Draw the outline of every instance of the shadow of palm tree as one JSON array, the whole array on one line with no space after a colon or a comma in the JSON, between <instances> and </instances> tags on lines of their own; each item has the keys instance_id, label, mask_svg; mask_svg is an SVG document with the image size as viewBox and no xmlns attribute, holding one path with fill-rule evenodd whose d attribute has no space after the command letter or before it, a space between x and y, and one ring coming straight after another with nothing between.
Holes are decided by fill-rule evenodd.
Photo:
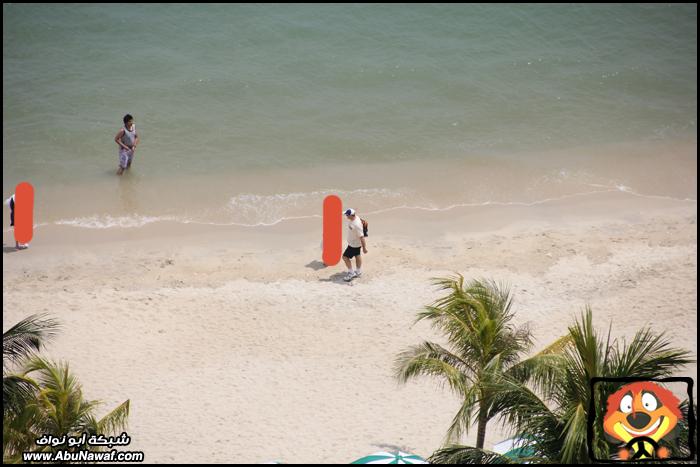
<instances>
[{"instance_id":1,"label":"shadow of palm tree","mask_svg":"<svg viewBox=\"0 0 700 467\"><path fill-rule=\"evenodd\" d=\"M372 446L376 447L382 450L389 451L395 451L410 452L410 450L404 445L401 446L392 444L380 443L373 443Z\"/></svg>"}]
</instances>

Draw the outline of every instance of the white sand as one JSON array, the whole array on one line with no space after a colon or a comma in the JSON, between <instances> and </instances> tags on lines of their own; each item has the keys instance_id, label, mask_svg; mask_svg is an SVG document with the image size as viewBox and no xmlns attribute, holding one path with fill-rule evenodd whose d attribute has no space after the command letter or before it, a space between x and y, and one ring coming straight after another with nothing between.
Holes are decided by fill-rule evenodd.
<instances>
[{"instance_id":1,"label":"white sand","mask_svg":"<svg viewBox=\"0 0 700 467\"><path fill-rule=\"evenodd\" d=\"M84 386L86 397L105 401L104 411L127 398L133 403L130 421L131 449L143 449L148 462L347 462L392 445L428 457L439 445L459 402L432 380L420 380L399 388L391 375L395 354L422 339L438 339L425 323L411 326L418 310L439 296L428 279L458 271L468 278L487 277L509 282L516 297L516 323L530 322L539 348L563 334L587 303L592 306L599 329L605 330L612 319L614 335L628 337L645 324L672 335L674 344L697 352L697 202L621 196L595 197L547 206L468 208L439 213L396 212L372 219L364 277L348 285L341 281L342 266L319 268L319 238L315 223L251 231L226 229L168 232L147 240L155 229L84 231L70 227L41 228L30 250L3 255L3 329L32 313L52 312L66 327L46 353L53 358L68 360ZM486 441L488 448L505 436L493 422L488 429ZM698 377L695 364L684 375ZM473 445L475 430L464 440Z\"/></svg>"}]
</instances>

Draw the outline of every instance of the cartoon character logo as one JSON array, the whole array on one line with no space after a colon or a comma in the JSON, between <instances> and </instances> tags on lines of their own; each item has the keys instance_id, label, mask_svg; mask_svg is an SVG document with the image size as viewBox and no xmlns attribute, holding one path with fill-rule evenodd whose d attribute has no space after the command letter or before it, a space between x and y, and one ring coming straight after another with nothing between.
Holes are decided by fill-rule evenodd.
<instances>
[{"instance_id":1,"label":"cartoon character logo","mask_svg":"<svg viewBox=\"0 0 700 467\"><path fill-rule=\"evenodd\" d=\"M635 382L624 386L608 397L607 409L603 422L604 432L615 441L625 443L618 452L621 460L632 460L650 458L666 459L671 455L666 447L660 447L658 443L660 439L671 440L678 434L677 425L682 416L679 406L679 401L672 392L652 382Z\"/></svg>"}]
</instances>

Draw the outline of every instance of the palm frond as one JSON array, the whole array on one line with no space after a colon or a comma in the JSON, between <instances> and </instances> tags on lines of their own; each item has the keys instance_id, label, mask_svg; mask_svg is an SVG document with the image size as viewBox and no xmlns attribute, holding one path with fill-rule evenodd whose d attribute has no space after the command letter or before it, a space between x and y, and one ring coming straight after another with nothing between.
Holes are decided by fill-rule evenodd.
<instances>
[{"instance_id":1,"label":"palm frond","mask_svg":"<svg viewBox=\"0 0 700 467\"><path fill-rule=\"evenodd\" d=\"M52 362L41 357L36 356L31 358L25 367L25 374L31 374L38 383L41 388L37 395L36 402L41 408L42 412L45 416L43 429L48 433L70 433L81 430L85 420L100 403L96 401L89 401L84 399L81 386L70 370L68 364L63 362Z\"/></svg>"},{"instance_id":2,"label":"palm frond","mask_svg":"<svg viewBox=\"0 0 700 467\"><path fill-rule=\"evenodd\" d=\"M556 418L547 405L536 393L522 383L504 378L497 380L492 380L486 388L492 395L488 418L498 417L504 425L510 426L517 431L527 431L528 424L535 418L541 417Z\"/></svg>"},{"instance_id":3,"label":"palm frond","mask_svg":"<svg viewBox=\"0 0 700 467\"><path fill-rule=\"evenodd\" d=\"M509 458L491 451L480 449L474 447L452 444L438 450L427 459L432 464L512 464L516 462Z\"/></svg>"},{"instance_id":4,"label":"palm frond","mask_svg":"<svg viewBox=\"0 0 700 467\"><path fill-rule=\"evenodd\" d=\"M564 370L564 364L566 360L564 357L566 349L572 345L572 340L569 335L565 335L555 341L534 355L511 366L505 373L506 376L516 381L523 383L530 383L539 391L549 394L551 390L551 385L556 383Z\"/></svg>"},{"instance_id":5,"label":"palm frond","mask_svg":"<svg viewBox=\"0 0 700 467\"><path fill-rule=\"evenodd\" d=\"M28 403L34 399L38 386L34 381L21 375L9 375L3 377L3 409L10 412L17 413Z\"/></svg>"},{"instance_id":6,"label":"palm frond","mask_svg":"<svg viewBox=\"0 0 700 467\"><path fill-rule=\"evenodd\" d=\"M130 408L130 400L126 400L97 422L98 433L105 434L115 435L119 434L127 428L127 425Z\"/></svg>"},{"instance_id":7,"label":"palm frond","mask_svg":"<svg viewBox=\"0 0 700 467\"><path fill-rule=\"evenodd\" d=\"M397 356L395 367L395 374L400 383L404 383L420 375L425 376L435 376L448 383L450 387L456 394L463 395L470 381L468 375L471 371L470 366L460 358L438 344L427 342L411 347Z\"/></svg>"},{"instance_id":8,"label":"palm frond","mask_svg":"<svg viewBox=\"0 0 700 467\"><path fill-rule=\"evenodd\" d=\"M611 373L617 376L644 377L654 378L670 376L673 371L684 365L695 362L691 353L682 349L670 347L670 341L664 333L657 334L647 328L638 331L629 344L623 343L622 348L615 346L612 351L610 369Z\"/></svg>"},{"instance_id":9,"label":"palm frond","mask_svg":"<svg viewBox=\"0 0 700 467\"><path fill-rule=\"evenodd\" d=\"M580 458L585 458L587 450L587 446L586 442L587 436L587 410L581 403L575 407L573 411L565 416L566 422L564 428L565 435L561 455L561 462L567 464L576 463Z\"/></svg>"},{"instance_id":10,"label":"palm frond","mask_svg":"<svg viewBox=\"0 0 700 467\"><path fill-rule=\"evenodd\" d=\"M45 314L35 314L19 322L3 333L3 366L4 370L10 364L19 364L36 352L40 350L44 344L55 336L60 327L59 321L51 318L47 318Z\"/></svg>"},{"instance_id":11,"label":"palm frond","mask_svg":"<svg viewBox=\"0 0 700 467\"><path fill-rule=\"evenodd\" d=\"M444 442L447 443L460 439L463 434L468 434L469 428L472 424L479 400L479 389L473 385L467 389L465 394L463 394L463 402L453 419L449 427L445 437Z\"/></svg>"}]
</instances>

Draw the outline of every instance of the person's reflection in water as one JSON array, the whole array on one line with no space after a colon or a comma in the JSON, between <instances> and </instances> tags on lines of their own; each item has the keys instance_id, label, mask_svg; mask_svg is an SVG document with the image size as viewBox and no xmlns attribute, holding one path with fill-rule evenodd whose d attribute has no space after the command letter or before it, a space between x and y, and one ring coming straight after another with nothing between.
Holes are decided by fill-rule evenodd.
<instances>
[{"instance_id":1,"label":"person's reflection in water","mask_svg":"<svg viewBox=\"0 0 700 467\"><path fill-rule=\"evenodd\" d=\"M139 194L140 178L141 177L132 175L130 176L120 177L118 182L120 195L120 210L124 216L131 216L136 214L139 210L140 206L138 192Z\"/></svg>"}]
</instances>

